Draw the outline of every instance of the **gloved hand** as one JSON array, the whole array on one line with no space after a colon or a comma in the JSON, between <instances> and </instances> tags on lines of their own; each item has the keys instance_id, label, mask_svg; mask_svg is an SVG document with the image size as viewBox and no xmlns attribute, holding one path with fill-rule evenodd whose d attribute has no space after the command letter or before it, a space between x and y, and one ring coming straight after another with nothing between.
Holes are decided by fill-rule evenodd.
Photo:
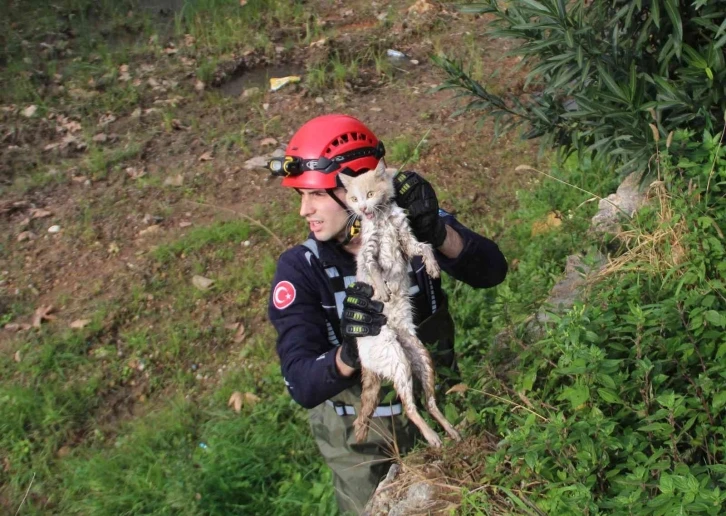
<instances>
[{"instance_id":1,"label":"gloved hand","mask_svg":"<svg viewBox=\"0 0 726 516\"><path fill-rule=\"evenodd\" d=\"M382 326L387 322L386 316L382 314L383 306L381 302L372 300L374 290L369 284L362 282L353 282L345 290L346 296L343 305L343 312L341 320L341 333L343 340L341 347L340 357L341 361L350 367L356 369L360 367L356 337L379 335Z\"/></svg>"},{"instance_id":2,"label":"gloved hand","mask_svg":"<svg viewBox=\"0 0 726 516\"><path fill-rule=\"evenodd\" d=\"M414 235L419 241L429 243L435 248L440 247L446 238L446 226L439 216L439 207L437 198L434 190L430 183L414 172L398 172L394 178L394 186L396 193L395 202L402 208L407 210L409 222Z\"/></svg>"}]
</instances>

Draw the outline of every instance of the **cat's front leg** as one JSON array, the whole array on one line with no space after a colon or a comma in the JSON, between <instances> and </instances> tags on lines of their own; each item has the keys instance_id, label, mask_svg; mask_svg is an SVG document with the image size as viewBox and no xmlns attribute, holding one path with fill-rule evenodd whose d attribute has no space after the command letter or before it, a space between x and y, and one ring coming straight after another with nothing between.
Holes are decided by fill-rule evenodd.
<instances>
[{"instance_id":1,"label":"cat's front leg","mask_svg":"<svg viewBox=\"0 0 726 516\"><path fill-rule=\"evenodd\" d=\"M433 278L438 278L440 275L440 267L435 257L432 246L426 243L419 243L420 245L422 259L427 273Z\"/></svg>"},{"instance_id":2,"label":"cat's front leg","mask_svg":"<svg viewBox=\"0 0 726 516\"><path fill-rule=\"evenodd\" d=\"M398 238L404 252L409 259L414 256L421 256L427 273L433 278L438 278L440 275L440 268L434 254L433 247L429 244L418 241L413 234L405 218L398 228Z\"/></svg>"},{"instance_id":3,"label":"cat's front leg","mask_svg":"<svg viewBox=\"0 0 726 516\"><path fill-rule=\"evenodd\" d=\"M376 267L368 267L369 275L374 291L372 298L374 300L384 302L388 302L390 298L390 291L383 278L380 268Z\"/></svg>"}]
</instances>

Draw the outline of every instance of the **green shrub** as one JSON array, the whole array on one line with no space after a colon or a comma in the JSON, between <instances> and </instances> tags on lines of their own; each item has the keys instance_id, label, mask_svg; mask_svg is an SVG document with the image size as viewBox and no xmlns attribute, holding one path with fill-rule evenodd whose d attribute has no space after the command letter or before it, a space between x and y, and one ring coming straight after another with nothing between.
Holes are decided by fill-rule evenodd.
<instances>
[{"instance_id":1,"label":"green shrub","mask_svg":"<svg viewBox=\"0 0 726 516\"><path fill-rule=\"evenodd\" d=\"M590 287L589 295L563 316L554 316L545 338L525 348L513 338L510 343L518 358L512 364L511 353L501 353L479 377L475 387L513 400L506 404L470 393L470 418L504 437L495 454L490 457L482 483L516 489L526 484L528 498L547 514L599 513L652 515L701 513L722 514L726 496L726 422L723 409L726 404L726 260L722 229L726 224L726 202L721 194L726 180L726 162L719 136L706 132L699 142L690 131L678 133L688 157L660 156L664 182L658 182L649 206L624 228L640 245L625 246L609 274ZM516 408L525 403L530 410Z\"/></svg>"},{"instance_id":2,"label":"green shrub","mask_svg":"<svg viewBox=\"0 0 726 516\"><path fill-rule=\"evenodd\" d=\"M595 153L625 171L643 170L654 150L655 143L677 128L720 130L726 105L726 65L722 48L726 41L726 1L678 2L674 0L615 0L610 2L549 0L522 0L504 3L489 0L460 7L467 12L487 13L493 16L491 35L514 40L513 54L523 57L522 65L529 67L524 94L496 95L471 78L461 63L442 57L435 59L449 77L440 88L461 90L463 97L473 97L462 111L474 111L495 119L498 133L524 124L527 137L543 136L543 145L557 144L567 153L574 151Z\"/></svg>"}]
</instances>

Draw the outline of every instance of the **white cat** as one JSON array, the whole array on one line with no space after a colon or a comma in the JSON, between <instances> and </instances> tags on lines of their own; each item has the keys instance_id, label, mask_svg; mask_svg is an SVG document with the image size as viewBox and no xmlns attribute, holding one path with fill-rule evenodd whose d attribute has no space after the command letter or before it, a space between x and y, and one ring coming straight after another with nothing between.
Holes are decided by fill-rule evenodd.
<instances>
[{"instance_id":1,"label":"white cat","mask_svg":"<svg viewBox=\"0 0 726 516\"><path fill-rule=\"evenodd\" d=\"M445 418L436 405L434 388L435 372L430 354L416 335L409 292L408 262L414 256L422 256L427 273L434 278L438 278L440 270L431 245L417 241L410 228L405 212L393 202L395 194L392 175L387 172L382 159L376 169L354 177L341 174L340 178L347 191L346 196L347 204L361 219L361 245L357 258L357 280L372 284L374 291L373 299L384 302L383 312L388 319L378 336L358 337L357 342L361 364L362 385L361 410L354 424L356 438L359 443L367 437L369 420L377 405L382 378L392 381L409 419L418 427L429 444L434 447L441 447L441 439L428 425L418 412L415 403L412 372L419 379L423 387L426 406L429 412L442 426L452 439L460 440L459 434Z\"/></svg>"}]
</instances>

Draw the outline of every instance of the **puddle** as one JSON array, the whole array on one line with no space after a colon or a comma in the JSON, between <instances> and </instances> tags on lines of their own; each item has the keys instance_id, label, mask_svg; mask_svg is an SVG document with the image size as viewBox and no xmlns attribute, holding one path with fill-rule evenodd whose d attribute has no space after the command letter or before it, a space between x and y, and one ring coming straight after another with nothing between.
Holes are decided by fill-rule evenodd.
<instances>
[{"instance_id":1,"label":"puddle","mask_svg":"<svg viewBox=\"0 0 726 516\"><path fill-rule=\"evenodd\" d=\"M263 92L269 90L269 78L279 78L294 75L304 77L305 73L305 66L298 64L283 64L249 69L242 72L220 85L219 89L223 95L230 96L239 96L244 90L255 87L260 88Z\"/></svg>"}]
</instances>

